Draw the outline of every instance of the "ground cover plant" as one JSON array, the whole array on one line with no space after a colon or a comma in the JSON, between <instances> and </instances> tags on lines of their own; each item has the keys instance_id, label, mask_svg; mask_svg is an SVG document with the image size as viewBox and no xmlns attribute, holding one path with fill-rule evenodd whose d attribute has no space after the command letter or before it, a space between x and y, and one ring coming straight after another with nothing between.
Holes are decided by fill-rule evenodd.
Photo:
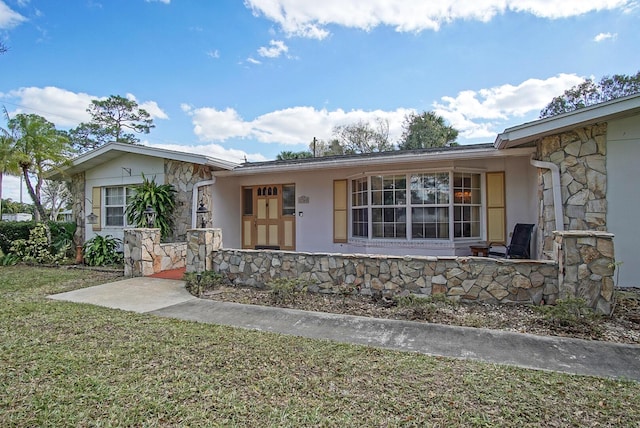
<instances>
[{"instance_id":1,"label":"ground cover plant","mask_svg":"<svg viewBox=\"0 0 640 428\"><path fill-rule=\"evenodd\" d=\"M537 371L370 348L162 318L82 304L48 300L45 296L113 279L113 274L82 270L12 266L0 268L0 427L62 426L420 426L635 426L640 418L640 383Z\"/></svg>"},{"instance_id":2,"label":"ground cover plant","mask_svg":"<svg viewBox=\"0 0 640 428\"><path fill-rule=\"evenodd\" d=\"M459 303L441 294L426 296L410 295L392 298L359 295L353 288L344 287L334 294L307 293L298 279L275 281L260 288L252 287L230 286L228 280L219 277L217 282L201 289L200 297L221 301L283 307L303 310L432 323L491 329L550 336L559 336L633 344L640 344L640 289L616 290L616 304L612 316L597 315L580 299L559 300L556 305L536 306L517 304ZM283 285L290 287L297 285L296 293L283 293ZM274 298L283 295L291 298Z\"/></svg>"}]
</instances>

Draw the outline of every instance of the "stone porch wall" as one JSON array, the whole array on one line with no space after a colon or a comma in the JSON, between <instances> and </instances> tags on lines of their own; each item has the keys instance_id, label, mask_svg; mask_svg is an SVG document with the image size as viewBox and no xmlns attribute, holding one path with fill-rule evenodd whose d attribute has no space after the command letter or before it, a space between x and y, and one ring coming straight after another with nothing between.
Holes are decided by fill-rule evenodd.
<instances>
[{"instance_id":1,"label":"stone porch wall","mask_svg":"<svg viewBox=\"0 0 640 428\"><path fill-rule=\"evenodd\" d=\"M282 278L309 280L311 292L326 293L340 293L345 287L352 288L362 295L375 295L391 296L414 294L427 296L440 293L454 300L472 302L543 304L554 304L558 298L583 298L589 306L602 313L610 314L613 303L614 246L612 233L591 231L574 231L554 232L554 260L519 260L472 257L387 256L379 255L314 253L260 250L223 249L221 229L193 229L188 231L189 239L187 247L187 272L210 270L223 274L233 285L260 287L275 279Z\"/></svg>"},{"instance_id":2,"label":"stone porch wall","mask_svg":"<svg viewBox=\"0 0 640 428\"><path fill-rule=\"evenodd\" d=\"M607 314L611 313L613 301L615 263L613 237L611 233L592 231L555 231L554 236L554 253L558 262L558 274L559 294L561 298L576 297L584 299L587 305L602 313Z\"/></svg>"},{"instance_id":3,"label":"stone porch wall","mask_svg":"<svg viewBox=\"0 0 640 428\"><path fill-rule=\"evenodd\" d=\"M565 230L584 230L607 231L607 203L606 198L607 182L606 159L606 145L607 123L602 123L543 138L537 142L537 159L556 164L560 168L561 194L563 203L564 223ZM541 206L538 228L538 242L542 243L542 253L552 254L554 246L555 216L553 202L552 177L550 171L543 170L539 177L539 187Z\"/></svg>"},{"instance_id":4,"label":"stone porch wall","mask_svg":"<svg viewBox=\"0 0 640 428\"><path fill-rule=\"evenodd\" d=\"M136 229L124 229L124 272L125 276L148 276L166 270L182 268L186 266L187 245L185 242L179 243L160 243L161 234L160 229L136 228Z\"/></svg>"},{"instance_id":5,"label":"stone porch wall","mask_svg":"<svg viewBox=\"0 0 640 428\"><path fill-rule=\"evenodd\" d=\"M428 296L432 294L441 293L454 300L509 303L513 302L539 304L543 301L556 300L558 293L557 263L550 261L500 260L480 257L400 257L395 256L307 253L276 251L220 249L213 254L213 270L225 275L233 284L260 287L275 278L296 278L312 282L309 291L323 293L338 293L343 286L353 287L362 295L378 295L389 296L415 294Z\"/></svg>"}]
</instances>

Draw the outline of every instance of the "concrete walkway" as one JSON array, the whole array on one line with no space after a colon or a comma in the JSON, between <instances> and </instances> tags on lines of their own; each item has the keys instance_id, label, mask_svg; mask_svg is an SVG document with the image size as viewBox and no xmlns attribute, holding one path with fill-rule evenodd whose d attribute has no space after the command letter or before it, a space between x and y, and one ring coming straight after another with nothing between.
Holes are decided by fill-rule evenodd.
<instances>
[{"instance_id":1,"label":"concrete walkway","mask_svg":"<svg viewBox=\"0 0 640 428\"><path fill-rule=\"evenodd\" d=\"M185 290L183 281L152 278L133 278L50 296L53 299L92 304L165 317L245 328L291 335L414 352L431 355L466 359L528 368L594 376L640 380L640 346L574 339L539 336L493 330L450 326L303 311L214 301L195 298Z\"/></svg>"}]
</instances>

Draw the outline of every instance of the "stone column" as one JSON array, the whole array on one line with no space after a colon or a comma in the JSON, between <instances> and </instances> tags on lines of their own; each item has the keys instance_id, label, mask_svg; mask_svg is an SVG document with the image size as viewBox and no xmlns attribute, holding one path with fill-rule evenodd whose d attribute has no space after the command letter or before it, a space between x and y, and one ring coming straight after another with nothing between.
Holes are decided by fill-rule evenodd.
<instances>
[{"instance_id":1,"label":"stone column","mask_svg":"<svg viewBox=\"0 0 640 428\"><path fill-rule=\"evenodd\" d=\"M186 272L199 272L212 270L212 254L222 247L222 234L221 229L213 228L207 228L203 229L191 229L187 231L187 251Z\"/></svg>"},{"instance_id":2,"label":"stone column","mask_svg":"<svg viewBox=\"0 0 640 428\"><path fill-rule=\"evenodd\" d=\"M159 228L138 228L134 229L124 229L124 268L125 276L148 276L160 271L160 266L158 266L161 262L160 258L154 257L155 251L154 247L160 244L161 233Z\"/></svg>"},{"instance_id":3,"label":"stone column","mask_svg":"<svg viewBox=\"0 0 640 428\"><path fill-rule=\"evenodd\" d=\"M554 256L558 264L558 275L559 293L561 299L574 298L583 298L587 305L601 313L610 314L612 310L613 298L615 261L614 256L613 234L605 232L571 230L573 231L554 231Z\"/></svg>"}]
</instances>

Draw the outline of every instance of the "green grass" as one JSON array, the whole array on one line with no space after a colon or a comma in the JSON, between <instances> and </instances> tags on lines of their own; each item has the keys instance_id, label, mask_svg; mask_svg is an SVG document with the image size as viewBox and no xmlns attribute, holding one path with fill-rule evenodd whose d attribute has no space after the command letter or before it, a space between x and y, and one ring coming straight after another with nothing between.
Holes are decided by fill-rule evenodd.
<instances>
[{"instance_id":1,"label":"green grass","mask_svg":"<svg viewBox=\"0 0 640 428\"><path fill-rule=\"evenodd\" d=\"M16 266L0 268L0 427L65 426L497 426L636 426L640 418L640 383L552 373L375 349L161 318L86 305L48 300L45 295L85 286L100 280L93 272Z\"/></svg>"}]
</instances>

